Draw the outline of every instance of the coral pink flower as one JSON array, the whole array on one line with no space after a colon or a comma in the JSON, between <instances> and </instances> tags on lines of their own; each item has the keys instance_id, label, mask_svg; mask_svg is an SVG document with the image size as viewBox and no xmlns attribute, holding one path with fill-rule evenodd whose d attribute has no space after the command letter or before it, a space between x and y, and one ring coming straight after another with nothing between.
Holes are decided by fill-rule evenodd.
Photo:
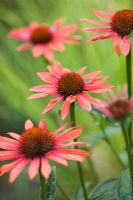
<instances>
[{"instance_id":1,"label":"coral pink flower","mask_svg":"<svg viewBox=\"0 0 133 200\"><path fill-rule=\"evenodd\" d=\"M122 119L128 116L128 115L133 109L133 95L128 101L127 95L127 91L126 87L123 87L123 89L119 88L118 87L118 91L116 97L112 90L110 90L110 94L112 98L111 98L108 96L104 96L105 99L104 104L105 106L97 109L99 109L99 111L100 111L107 116L112 118L118 120Z\"/></svg>"},{"instance_id":2,"label":"coral pink flower","mask_svg":"<svg viewBox=\"0 0 133 200\"><path fill-rule=\"evenodd\" d=\"M122 10L115 12L112 10L111 6L108 6L109 10L108 13L98 10L94 10L95 15L101 20L99 21L93 20L83 19L80 21L86 22L90 24L100 25L103 27L89 28L84 28L83 31L94 33L95 33L99 34L95 36L88 40L88 43L93 42L99 40L107 39L109 38L113 38L113 47L115 52L119 55L120 55L120 45L121 47L122 53L126 56L127 56L130 50L131 43L133 40L133 38L128 39L128 37L133 30L133 10L127 10L129 9Z\"/></svg>"},{"instance_id":3,"label":"coral pink flower","mask_svg":"<svg viewBox=\"0 0 133 200\"><path fill-rule=\"evenodd\" d=\"M24 168L30 162L29 168L28 169L28 173L29 179L33 179L37 174L40 166L41 168L41 173L47 180L51 171L51 167L48 160L52 160L65 166L69 165L68 164L67 160L73 160L81 162L85 156L89 156L89 152L79 149L69 149L66 147L73 146L79 146L77 145L87 146L87 144L81 141L77 142L73 142L65 143L76 138L82 133L82 127L76 127L70 128L64 131L62 131L67 125L61 127L53 132L51 132L47 129L46 124L44 120L40 120L39 126L35 127L31 121L27 120L25 124L25 128L24 132L20 135L12 132L8 133L13 139L6 137L0 136L0 148L5 150L0 151L0 161L5 161L15 159L11 163L0 166L0 171L2 176L5 172L10 172L10 176L9 180L11 184L14 181Z\"/></svg>"},{"instance_id":4,"label":"coral pink flower","mask_svg":"<svg viewBox=\"0 0 133 200\"><path fill-rule=\"evenodd\" d=\"M64 43L77 43L77 42L79 39L79 37L74 35L70 35L73 33L77 30L77 26L74 24L69 25L65 26L62 26L64 19L62 18L54 22L53 26L50 26L46 24L43 24L39 25L36 21L35 23L31 23L29 26L16 29L14 29L9 33L9 37L13 38L21 41L25 43L19 47L18 46L18 50L23 51L27 50L28 49L32 49L33 55L36 57L43 55L44 56L46 60L50 61L54 59L54 57L53 50L62 51L64 50Z\"/></svg>"},{"instance_id":5,"label":"coral pink flower","mask_svg":"<svg viewBox=\"0 0 133 200\"><path fill-rule=\"evenodd\" d=\"M32 87L30 90L38 93L33 95L28 99L42 98L47 96L51 96L56 95L56 98L52 99L48 105L44 108L43 114L47 113L50 110L55 107L55 106L59 101L63 100L63 104L61 108L61 118L64 119L68 115L71 103L75 101L77 101L80 106L84 109L87 110L91 110L91 103L95 106L101 106L102 103L97 99L86 94L86 92L99 93L105 92L106 91L113 86L109 84L105 84L102 82L108 78L104 76L100 77L95 77L101 72L99 71L93 72L88 74L84 76L82 76L82 74L85 70L88 67L84 67L79 70L75 73L66 68L63 68L59 63L55 61L53 66L48 65L48 68L49 72L41 72L37 73L40 78L41 79L48 84Z\"/></svg>"}]
</instances>

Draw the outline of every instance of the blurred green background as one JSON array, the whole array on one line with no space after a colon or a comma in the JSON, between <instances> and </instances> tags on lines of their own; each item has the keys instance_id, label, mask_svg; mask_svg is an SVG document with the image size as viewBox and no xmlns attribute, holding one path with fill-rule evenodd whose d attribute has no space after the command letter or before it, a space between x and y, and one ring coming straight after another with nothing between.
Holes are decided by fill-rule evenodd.
<instances>
[{"instance_id":1,"label":"blurred green background","mask_svg":"<svg viewBox=\"0 0 133 200\"><path fill-rule=\"evenodd\" d=\"M80 18L85 18L96 19L92 11L94 9L101 9L106 11L106 6L109 4L113 6L114 10L118 10L127 8L131 8L132 0L111 0L113 1L105 0L100 1L98 0L29 0L0 0L0 122L0 132L3 136L6 132L11 131L21 133L23 130L23 124L27 118L32 119L36 124L41 118L45 118L51 130L53 130L63 123L60 119L58 113L58 107L45 116L41 115L42 110L49 100L49 98L29 101L26 99L30 95L29 88L42 82L36 77L36 72L45 70L44 66L46 65L41 57L36 59L32 56L31 51L22 52L18 52L14 49L21 43L7 37L8 32L15 27L27 26L31 21L45 22L52 24L57 19L63 16L66 18L66 24L73 23L78 24L80 28L85 27L89 24L80 23ZM110 148L99 127L97 119L100 116L93 118L91 114L76 107L77 117L77 123L82 125L84 129L83 139L90 144L91 154L91 158L83 163L86 181L88 181L89 189L91 189L95 183L108 178L117 176L121 170L122 167L114 155L113 150L117 153L119 157L126 167L126 159L123 142L119 128L116 126L112 127L108 124L104 125L109 139L110 139L112 147ZM91 71L102 70L102 75L109 75L108 83L114 84L115 86L124 84L126 79L125 66L125 59L123 56L117 57L113 51L111 39L98 42L88 45L84 42L93 35L81 32L82 40L78 46L66 45L66 50L62 53L56 53L56 58L60 61L62 65L67 67L74 71L87 64L88 67L87 72ZM39 193L39 182L38 178L30 182L27 177L27 172L26 169L12 185L8 184L8 174L0 178L0 200L29 200L38 199ZM76 170L76 163L71 162L68 168L57 165L57 179L59 183L67 193L71 199L77 199L74 195L78 195L77 188L78 178ZM65 198L61 191L57 188L56 200L65 200ZM68 117L65 121L69 121Z\"/></svg>"}]
</instances>

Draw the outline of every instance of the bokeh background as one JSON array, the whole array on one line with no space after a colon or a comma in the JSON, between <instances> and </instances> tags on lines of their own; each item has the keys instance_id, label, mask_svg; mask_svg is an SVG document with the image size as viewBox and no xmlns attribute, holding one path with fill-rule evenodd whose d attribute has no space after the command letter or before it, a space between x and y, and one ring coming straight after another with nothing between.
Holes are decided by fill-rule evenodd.
<instances>
[{"instance_id":1,"label":"bokeh background","mask_svg":"<svg viewBox=\"0 0 133 200\"><path fill-rule=\"evenodd\" d=\"M63 123L59 118L58 107L44 117L41 113L43 108L48 102L50 98L28 101L27 98L30 95L29 88L42 82L37 77L36 72L45 70L46 62L41 58L34 59L30 51L24 52L17 52L16 47L21 43L18 41L12 40L7 37L8 33L12 28L17 27L25 26L33 21L37 21L41 23L46 22L50 24L55 20L63 16L66 18L66 24L75 23L81 28L86 26L86 24L79 22L80 18L87 18L96 19L92 11L94 9L101 9L106 11L106 6L109 4L113 6L114 10L118 10L127 8L131 8L132 0L111 0L113 1L105 0L47 0L0 0L0 134L3 135L7 132L10 131L21 133L23 130L24 123L27 118L32 119L36 124L41 118L45 118L51 131L53 130ZM83 165L85 174L86 183L89 191L98 182L109 178L118 176L123 167L113 154L115 152L125 167L127 163L122 136L118 126L112 126L104 121L103 124L109 140L110 140L112 147L110 147L101 130L98 121L101 117L85 111L76 106L77 119L77 123L82 125L84 129L83 139L90 144L91 155L91 159L86 160ZM123 56L117 57L113 51L111 39L98 42L88 45L84 42L92 35L90 34L79 32L78 34L82 36L82 39L79 46L66 45L66 50L62 53L56 53L56 59L61 62L62 65L67 67L74 71L87 64L88 67L87 72L91 71L102 70L102 75L109 75L108 83L114 84L115 86L124 84L126 79L125 63L125 59ZM30 182L27 177L26 169L12 185L8 184L8 174L0 178L0 200L29 200L38 199L39 195L39 182L38 178ZM66 192L71 199L77 199L80 194L80 186L78 182L78 176L76 170L76 163L71 162L68 168L57 165L57 180L58 182ZM65 200L65 196L57 186L56 200ZM68 117L65 121L70 121ZM102 99L102 95L98 97Z\"/></svg>"}]
</instances>

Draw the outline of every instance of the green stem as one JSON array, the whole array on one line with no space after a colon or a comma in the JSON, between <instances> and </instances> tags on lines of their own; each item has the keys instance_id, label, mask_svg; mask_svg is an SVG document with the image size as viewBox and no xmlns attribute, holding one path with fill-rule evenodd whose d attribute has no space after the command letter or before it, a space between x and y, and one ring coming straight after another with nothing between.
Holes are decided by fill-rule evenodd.
<instances>
[{"instance_id":1,"label":"green stem","mask_svg":"<svg viewBox=\"0 0 133 200\"><path fill-rule=\"evenodd\" d=\"M47 200L46 195L46 181L44 177L43 177L41 173L41 169L39 167L39 174L41 187L41 199L43 200Z\"/></svg>"},{"instance_id":2,"label":"green stem","mask_svg":"<svg viewBox=\"0 0 133 200\"><path fill-rule=\"evenodd\" d=\"M63 195L63 198L64 196L66 200L70 200L70 199L65 192L58 182L57 181L57 186L59 190L60 190Z\"/></svg>"},{"instance_id":3,"label":"green stem","mask_svg":"<svg viewBox=\"0 0 133 200\"><path fill-rule=\"evenodd\" d=\"M132 95L132 73L131 58L131 49L129 53L126 57L126 64L127 78L128 92L128 99L130 99ZM128 133L129 133L131 145L132 145L132 125L133 127L132 120L132 115L130 118L131 120L129 124Z\"/></svg>"},{"instance_id":4,"label":"green stem","mask_svg":"<svg viewBox=\"0 0 133 200\"><path fill-rule=\"evenodd\" d=\"M107 135L107 134L102 124L100 124L100 126L102 133L103 133L105 142L107 143L115 156L117 160L120 164L122 167L122 168L126 168L125 167L119 156L115 150L114 147L111 142Z\"/></svg>"},{"instance_id":5,"label":"green stem","mask_svg":"<svg viewBox=\"0 0 133 200\"><path fill-rule=\"evenodd\" d=\"M84 200L88 200L87 193L85 186L83 172L81 165L78 161L77 164L79 176L80 181L83 192L84 198ZM72 127L76 126L75 113L75 103L74 101L71 105L70 110L70 116L72 124ZM76 142L79 140L77 138L73 140ZM75 146L75 150L76 149L79 147Z\"/></svg>"},{"instance_id":6,"label":"green stem","mask_svg":"<svg viewBox=\"0 0 133 200\"><path fill-rule=\"evenodd\" d=\"M129 131L127 131L125 126L124 123L121 123L121 127L123 135L125 142L127 152L128 156L129 164L130 172L131 180L132 194L132 198L133 196L133 163L131 150L131 146L130 141L128 135L129 137L128 132Z\"/></svg>"}]
</instances>

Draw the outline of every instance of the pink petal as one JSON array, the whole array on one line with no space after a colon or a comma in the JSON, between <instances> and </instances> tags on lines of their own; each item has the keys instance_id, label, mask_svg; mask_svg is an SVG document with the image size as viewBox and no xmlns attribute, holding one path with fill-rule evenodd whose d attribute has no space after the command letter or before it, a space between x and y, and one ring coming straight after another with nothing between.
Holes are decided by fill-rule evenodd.
<instances>
[{"instance_id":1,"label":"pink petal","mask_svg":"<svg viewBox=\"0 0 133 200\"><path fill-rule=\"evenodd\" d=\"M32 181L33 177L34 179L37 174L39 169L40 163L40 158L39 157L37 158L37 157L32 160L28 170L28 174L30 181L31 179Z\"/></svg>"},{"instance_id":2,"label":"pink petal","mask_svg":"<svg viewBox=\"0 0 133 200\"><path fill-rule=\"evenodd\" d=\"M11 31L10 30L9 37L13 38L17 40L26 41L30 40L31 36L31 32L29 28L23 27L24 28L14 29Z\"/></svg>"},{"instance_id":3,"label":"pink petal","mask_svg":"<svg viewBox=\"0 0 133 200\"><path fill-rule=\"evenodd\" d=\"M21 136L17 134L12 132L10 132L6 133L17 140L20 140Z\"/></svg>"},{"instance_id":4,"label":"pink petal","mask_svg":"<svg viewBox=\"0 0 133 200\"><path fill-rule=\"evenodd\" d=\"M57 94L57 89L56 85L52 85L49 84L45 85L41 85L35 86L31 88L30 87L30 91L39 92L41 92L47 96L50 95Z\"/></svg>"},{"instance_id":5,"label":"pink petal","mask_svg":"<svg viewBox=\"0 0 133 200\"><path fill-rule=\"evenodd\" d=\"M45 129L46 131L47 128L45 120L41 119L39 123L39 127L42 129Z\"/></svg>"},{"instance_id":6,"label":"pink petal","mask_svg":"<svg viewBox=\"0 0 133 200\"><path fill-rule=\"evenodd\" d=\"M100 107L104 106L103 101L102 103L99 99L86 95L88 94L82 93L82 97L84 98L84 102L85 101L96 106L96 107Z\"/></svg>"},{"instance_id":7,"label":"pink petal","mask_svg":"<svg viewBox=\"0 0 133 200\"><path fill-rule=\"evenodd\" d=\"M50 45L51 48L57 51L61 51L60 52L64 51L65 47L64 46L60 41L56 40L52 41L52 43Z\"/></svg>"},{"instance_id":8,"label":"pink petal","mask_svg":"<svg viewBox=\"0 0 133 200\"><path fill-rule=\"evenodd\" d=\"M10 183L13 183L14 181L22 171L27 164L28 164L29 160L30 159L24 158L23 159L20 163L19 163L11 170L9 180Z\"/></svg>"},{"instance_id":9,"label":"pink petal","mask_svg":"<svg viewBox=\"0 0 133 200\"><path fill-rule=\"evenodd\" d=\"M53 132L52 133L54 136L60 133L64 128L70 124L71 123L68 123L64 125L59 128Z\"/></svg>"},{"instance_id":10,"label":"pink petal","mask_svg":"<svg viewBox=\"0 0 133 200\"><path fill-rule=\"evenodd\" d=\"M86 101L86 98L85 100L82 94L78 94L77 96L76 94L76 98L77 100L79 105L84 109L90 111L91 110L91 106L89 102Z\"/></svg>"},{"instance_id":11,"label":"pink petal","mask_svg":"<svg viewBox=\"0 0 133 200\"><path fill-rule=\"evenodd\" d=\"M59 75L57 70L56 72L56 70L53 66L49 65L47 67L49 72L54 76L57 78L61 77L60 76L60 73Z\"/></svg>"},{"instance_id":12,"label":"pink petal","mask_svg":"<svg viewBox=\"0 0 133 200\"><path fill-rule=\"evenodd\" d=\"M57 82L57 78L52 75L48 72L38 72L37 74L42 81L43 79L43 81L48 83L51 84L56 84Z\"/></svg>"},{"instance_id":13,"label":"pink petal","mask_svg":"<svg viewBox=\"0 0 133 200\"><path fill-rule=\"evenodd\" d=\"M33 122L30 120L26 120L25 125L25 130L27 130L34 127Z\"/></svg>"},{"instance_id":14,"label":"pink petal","mask_svg":"<svg viewBox=\"0 0 133 200\"><path fill-rule=\"evenodd\" d=\"M78 29L77 25L73 24L65 26L61 28L60 27L59 34L64 34L62 35L66 34L64 35L69 34L74 32Z\"/></svg>"},{"instance_id":15,"label":"pink petal","mask_svg":"<svg viewBox=\"0 0 133 200\"><path fill-rule=\"evenodd\" d=\"M54 25L58 28L64 23L65 19L65 18L62 17L62 18L57 19L54 23Z\"/></svg>"},{"instance_id":16,"label":"pink petal","mask_svg":"<svg viewBox=\"0 0 133 200\"><path fill-rule=\"evenodd\" d=\"M48 94L42 93L38 93L33 95L32 94L29 98L28 96L28 100L42 98L48 96Z\"/></svg>"},{"instance_id":17,"label":"pink petal","mask_svg":"<svg viewBox=\"0 0 133 200\"><path fill-rule=\"evenodd\" d=\"M69 113L71 103L75 101L75 96L71 96L73 95L69 96L68 96L64 102L61 108L61 119L64 120L68 114L68 111Z\"/></svg>"},{"instance_id":18,"label":"pink petal","mask_svg":"<svg viewBox=\"0 0 133 200\"><path fill-rule=\"evenodd\" d=\"M82 30L86 32L95 32L93 33L97 32L96 33L109 32L111 31L111 28L83 28Z\"/></svg>"},{"instance_id":19,"label":"pink petal","mask_svg":"<svg viewBox=\"0 0 133 200\"><path fill-rule=\"evenodd\" d=\"M43 176L47 179L48 179L51 172L51 167L48 161L45 157L42 157L41 160L41 172Z\"/></svg>"},{"instance_id":20,"label":"pink petal","mask_svg":"<svg viewBox=\"0 0 133 200\"><path fill-rule=\"evenodd\" d=\"M61 41L65 43L74 44L79 44L79 40L82 38L79 36L62 36L62 38L60 38Z\"/></svg>"},{"instance_id":21,"label":"pink petal","mask_svg":"<svg viewBox=\"0 0 133 200\"><path fill-rule=\"evenodd\" d=\"M42 55L44 51L43 50L43 45L34 45L32 49L33 55L34 57L38 57Z\"/></svg>"},{"instance_id":22,"label":"pink petal","mask_svg":"<svg viewBox=\"0 0 133 200\"><path fill-rule=\"evenodd\" d=\"M20 46L16 49L19 51L25 51L31 48L32 46L29 44L25 44Z\"/></svg>"},{"instance_id":23,"label":"pink petal","mask_svg":"<svg viewBox=\"0 0 133 200\"><path fill-rule=\"evenodd\" d=\"M128 37L127 36L124 36L123 40L122 38L122 51L125 57L126 56L129 54L130 50L131 40L126 38Z\"/></svg>"},{"instance_id":24,"label":"pink petal","mask_svg":"<svg viewBox=\"0 0 133 200\"><path fill-rule=\"evenodd\" d=\"M110 25L110 22L106 21L99 21L87 19L82 19L79 21L83 22L86 22L90 24L103 25Z\"/></svg>"},{"instance_id":25,"label":"pink petal","mask_svg":"<svg viewBox=\"0 0 133 200\"><path fill-rule=\"evenodd\" d=\"M95 15L100 19L103 20L104 18L107 19L105 18L110 19L111 19L111 15L102 11L98 10L94 10Z\"/></svg>"},{"instance_id":26,"label":"pink petal","mask_svg":"<svg viewBox=\"0 0 133 200\"><path fill-rule=\"evenodd\" d=\"M88 146L88 144L84 142L80 141L76 142L72 142L64 144L60 144L59 146L61 147L72 146Z\"/></svg>"},{"instance_id":27,"label":"pink petal","mask_svg":"<svg viewBox=\"0 0 133 200\"><path fill-rule=\"evenodd\" d=\"M56 152L59 153L65 154L69 154L72 155L70 154L75 155L84 156L88 156L89 154L89 152L79 149L65 149L61 148L63 149L57 149Z\"/></svg>"},{"instance_id":28,"label":"pink petal","mask_svg":"<svg viewBox=\"0 0 133 200\"><path fill-rule=\"evenodd\" d=\"M98 40L102 40L107 39L113 37L112 33L106 33L108 34L100 35L96 36L91 38L92 39L87 40L87 43L90 43Z\"/></svg>"},{"instance_id":29,"label":"pink petal","mask_svg":"<svg viewBox=\"0 0 133 200\"><path fill-rule=\"evenodd\" d=\"M20 163L23 159L24 158L20 158L8 164L6 164L1 167L0 168L0 173L2 173L2 175L7 172L11 171L16 165L16 164Z\"/></svg>"},{"instance_id":30,"label":"pink petal","mask_svg":"<svg viewBox=\"0 0 133 200\"><path fill-rule=\"evenodd\" d=\"M133 110L133 96L132 96L129 101L129 111Z\"/></svg>"},{"instance_id":31,"label":"pink petal","mask_svg":"<svg viewBox=\"0 0 133 200\"><path fill-rule=\"evenodd\" d=\"M0 161L3 161L15 159L20 157L20 154L18 152L14 151L0 151Z\"/></svg>"},{"instance_id":32,"label":"pink petal","mask_svg":"<svg viewBox=\"0 0 133 200\"><path fill-rule=\"evenodd\" d=\"M88 74L85 76L84 75L84 80L87 80L95 78L97 75L101 73L101 71L95 71L97 72L92 72Z\"/></svg>"},{"instance_id":33,"label":"pink petal","mask_svg":"<svg viewBox=\"0 0 133 200\"><path fill-rule=\"evenodd\" d=\"M18 150L19 148L19 144L15 144L8 142L7 142L0 140L0 149L11 150Z\"/></svg>"},{"instance_id":34,"label":"pink petal","mask_svg":"<svg viewBox=\"0 0 133 200\"><path fill-rule=\"evenodd\" d=\"M56 162L65 166L68 166L68 162L66 160L59 157L55 155L48 155L48 159L52 160Z\"/></svg>"},{"instance_id":35,"label":"pink petal","mask_svg":"<svg viewBox=\"0 0 133 200\"><path fill-rule=\"evenodd\" d=\"M114 50L117 54L119 57L120 55L120 50L119 45L120 39L121 39L119 35L116 35L114 38L113 42L113 46Z\"/></svg>"},{"instance_id":36,"label":"pink petal","mask_svg":"<svg viewBox=\"0 0 133 200\"><path fill-rule=\"evenodd\" d=\"M57 71L59 75L61 75L63 70L63 68L61 64L59 62L55 61L54 60L55 71Z\"/></svg>"},{"instance_id":37,"label":"pink petal","mask_svg":"<svg viewBox=\"0 0 133 200\"><path fill-rule=\"evenodd\" d=\"M54 56L53 52L49 47L45 46L43 49L43 54L45 58L49 61L50 61L54 60Z\"/></svg>"},{"instance_id":38,"label":"pink petal","mask_svg":"<svg viewBox=\"0 0 133 200\"><path fill-rule=\"evenodd\" d=\"M82 75L87 68L87 66L82 67L80 70L79 70L75 73L77 73L81 75Z\"/></svg>"},{"instance_id":39,"label":"pink petal","mask_svg":"<svg viewBox=\"0 0 133 200\"><path fill-rule=\"evenodd\" d=\"M68 154L58 153L56 155L61 158L67 159L68 160L72 160L82 162L84 158L81 156L72 154Z\"/></svg>"},{"instance_id":40,"label":"pink petal","mask_svg":"<svg viewBox=\"0 0 133 200\"><path fill-rule=\"evenodd\" d=\"M63 99L63 97L62 96L58 96L57 98L51 100L47 106L45 108L43 112L44 115L46 113L55 107L57 103Z\"/></svg>"},{"instance_id":41,"label":"pink petal","mask_svg":"<svg viewBox=\"0 0 133 200\"><path fill-rule=\"evenodd\" d=\"M57 144L58 147L58 143L62 143L76 138L80 135L81 135L82 131L82 128L79 127L77 128L78 127L74 128L76 127L68 129L58 136L57 136L55 140Z\"/></svg>"}]
</instances>

